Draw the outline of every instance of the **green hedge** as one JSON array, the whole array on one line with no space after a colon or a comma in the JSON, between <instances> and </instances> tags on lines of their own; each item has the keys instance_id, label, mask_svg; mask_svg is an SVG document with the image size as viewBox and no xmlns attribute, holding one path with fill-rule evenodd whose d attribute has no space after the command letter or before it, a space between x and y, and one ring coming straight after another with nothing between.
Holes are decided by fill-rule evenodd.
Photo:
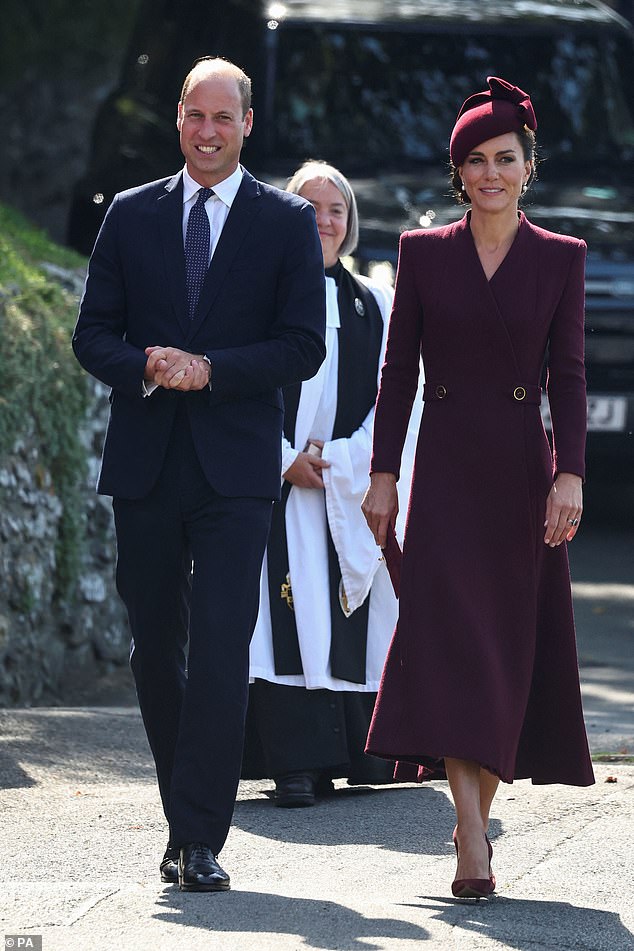
<instances>
[{"instance_id":1,"label":"green hedge","mask_svg":"<svg viewBox=\"0 0 634 951\"><path fill-rule=\"evenodd\" d=\"M78 429L86 411L88 392L87 381L71 350L70 340L77 310L77 298L48 275L42 265L47 262L82 274L87 264L82 257L56 245L17 213L0 204L0 458L6 459L20 437L35 434L39 447L39 464L35 476L45 485L46 472L50 475L54 490L63 505L56 555L58 592L62 598L68 594L77 576L80 563L83 515L81 489L86 470L85 452L79 440Z\"/></svg>"}]
</instances>

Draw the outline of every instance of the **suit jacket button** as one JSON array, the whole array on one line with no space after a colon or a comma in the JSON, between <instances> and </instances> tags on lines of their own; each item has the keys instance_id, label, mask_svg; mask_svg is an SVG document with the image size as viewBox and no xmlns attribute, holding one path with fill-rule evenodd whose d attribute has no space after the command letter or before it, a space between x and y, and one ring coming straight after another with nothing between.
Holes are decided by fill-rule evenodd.
<instances>
[{"instance_id":1,"label":"suit jacket button","mask_svg":"<svg viewBox=\"0 0 634 951\"><path fill-rule=\"evenodd\" d=\"M442 399L447 395L447 391L445 387L442 385L438 385L436 388L435 392L438 399Z\"/></svg>"},{"instance_id":2,"label":"suit jacket button","mask_svg":"<svg viewBox=\"0 0 634 951\"><path fill-rule=\"evenodd\" d=\"M513 394L514 398L518 401L523 401L526 395L526 391L524 387L519 386L515 388Z\"/></svg>"}]
</instances>

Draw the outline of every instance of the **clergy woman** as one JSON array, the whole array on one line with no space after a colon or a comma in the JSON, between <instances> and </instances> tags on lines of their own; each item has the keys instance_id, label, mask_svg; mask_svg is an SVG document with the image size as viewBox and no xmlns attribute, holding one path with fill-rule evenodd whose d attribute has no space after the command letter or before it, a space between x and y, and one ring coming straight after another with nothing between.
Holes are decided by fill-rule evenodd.
<instances>
[{"instance_id":1,"label":"clergy woman","mask_svg":"<svg viewBox=\"0 0 634 951\"><path fill-rule=\"evenodd\" d=\"M359 508L367 483L375 402L393 289L351 273L339 259L354 252L359 235L355 196L345 176L327 163L310 161L293 175L287 189L309 200L315 208L326 273L327 357L315 378L284 391L285 417L282 456L283 484L282 501L275 504L270 540L262 571L260 611L251 646L250 669L251 681L243 778L270 777L275 781L275 805L283 807L312 806L316 797L333 791L332 779L345 777L350 784L392 782L393 765L364 753L365 741L388 645L396 621L397 604L390 578ZM403 486L411 474L415 429L404 470Z\"/></svg>"},{"instance_id":2,"label":"clergy woman","mask_svg":"<svg viewBox=\"0 0 634 951\"><path fill-rule=\"evenodd\" d=\"M422 352L425 375L425 408L420 429L404 545L398 625L387 658L367 746L369 753L398 761L397 777L447 776L458 820L452 836L458 860L451 893L460 899L488 897L495 887L487 829L490 808L500 781L529 778L535 783L590 784L594 781L582 713L566 545L574 539L581 518L586 416L584 354L584 241L539 229L517 207L534 174L536 117L529 95L504 80L489 76L487 89L468 98L461 108L449 142L454 188L470 210L456 223L435 230L402 234L394 302L375 418L371 481L362 509L379 546L399 508L395 485ZM542 368L545 362L554 441L552 457L540 414Z\"/></svg>"}]
</instances>

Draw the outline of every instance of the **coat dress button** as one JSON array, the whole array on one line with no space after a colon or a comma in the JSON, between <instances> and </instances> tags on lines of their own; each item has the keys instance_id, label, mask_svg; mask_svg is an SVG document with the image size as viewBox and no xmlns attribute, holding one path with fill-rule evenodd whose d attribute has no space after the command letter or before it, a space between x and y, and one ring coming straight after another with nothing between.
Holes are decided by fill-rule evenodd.
<instances>
[{"instance_id":1,"label":"coat dress button","mask_svg":"<svg viewBox=\"0 0 634 951\"><path fill-rule=\"evenodd\" d=\"M515 388L513 394L514 398L518 401L523 401L526 396L526 391L524 387L519 386Z\"/></svg>"}]
</instances>

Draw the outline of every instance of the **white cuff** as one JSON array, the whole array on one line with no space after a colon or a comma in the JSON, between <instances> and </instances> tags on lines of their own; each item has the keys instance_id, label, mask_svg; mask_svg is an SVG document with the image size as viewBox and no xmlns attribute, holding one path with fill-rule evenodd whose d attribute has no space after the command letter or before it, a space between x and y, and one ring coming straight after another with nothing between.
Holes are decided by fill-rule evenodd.
<instances>
[{"instance_id":1,"label":"white cuff","mask_svg":"<svg viewBox=\"0 0 634 951\"><path fill-rule=\"evenodd\" d=\"M296 460L299 454L299 451L294 449L290 444L282 447L282 477Z\"/></svg>"}]
</instances>

